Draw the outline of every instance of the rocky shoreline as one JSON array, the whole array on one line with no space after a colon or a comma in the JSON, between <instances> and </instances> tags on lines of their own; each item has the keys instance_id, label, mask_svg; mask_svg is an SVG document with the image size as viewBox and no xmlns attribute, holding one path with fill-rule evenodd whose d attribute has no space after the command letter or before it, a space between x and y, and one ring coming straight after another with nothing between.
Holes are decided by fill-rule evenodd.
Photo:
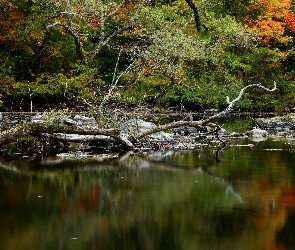
<instances>
[{"instance_id":1,"label":"rocky shoreline","mask_svg":"<svg viewBox=\"0 0 295 250\"><path fill-rule=\"evenodd\" d=\"M133 142L137 150L181 149L189 149L200 148L206 146L222 148L231 139L239 139L248 138L254 142L263 141L270 137L276 137L285 138L291 140L295 139L295 115L289 113L288 115L269 118L259 118L255 119L255 124L253 124L253 128L243 133L239 133L226 130L220 127L204 126L197 127L189 126L182 126L173 128L166 131L162 131L150 134ZM132 138L132 136L157 126L154 122L146 121L137 117L133 117L117 124L117 128L120 132L120 138ZM52 123L65 126L79 127L85 129L97 129L99 126L95 118L84 116L80 114L72 114L72 117L62 115L50 117ZM12 125L16 125L17 122L24 123L28 122L35 123L40 123L44 122L45 117L39 114L22 114L18 120L14 114ZM3 130L7 125L3 122L8 117L1 114L1 119L0 124ZM104 140L109 143L114 143L111 137L107 139L97 138L95 140ZM71 140L79 141L78 135L72 135ZM112 146L108 145L104 149L111 150Z\"/></svg>"},{"instance_id":2,"label":"rocky shoreline","mask_svg":"<svg viewBox=\"0 0 295 250\"><path fill-rule=\"evenodd\" d=\"M244 134L248 135L251 138L259 138L263 139L263 138L267 139L269 137L274 137L285 138L290 140L294 140L295 138L295 114L287 114L289 115L282 116L278 116L270 118L260 118L256 119L256 127L249 131Z\"/></svg>"},{"instance_id":3,"label":"rocky shoreline","mask_svg":"<svg viewBox=\"0 0 295 250\"><path fill-rule=\"evenodd\" d=\"M173 133L169 135L171 140L175 143L176 147L181 147L181 146L189 148L193 147L204 146L209 140L211 143L211 145L218 145L222 144L227 140L241 138L248 138L254 142L264 141L271 137L284 138L290 140L295 140L295 114L289 114L284 116L278 116L270 118L258 118L255 120L255 124L253 128L243 133L238 133L222 129L214 132L209 130L211 129L205 126L200 128L190 127L186 126L173 129ZM152 136L152 141L157 142Z\"/></svg>"}]
</instances>

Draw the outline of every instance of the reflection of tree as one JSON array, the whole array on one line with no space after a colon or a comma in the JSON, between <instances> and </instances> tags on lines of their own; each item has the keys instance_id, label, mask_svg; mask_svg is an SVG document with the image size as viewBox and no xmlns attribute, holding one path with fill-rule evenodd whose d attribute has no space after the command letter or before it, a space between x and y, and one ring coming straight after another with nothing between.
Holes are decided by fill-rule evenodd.
<instances>
[{"instance_id":1,"label":"reflection of tree","mask_svg":"<svg viewBox=\"0 0 295 250\"><path fill-rule=\"evenodd\" d=\"M295 245L295 230L294 226L295 220L295 213L293 210L289 215L287 219L286 223L283 228L281 228L278 232L276 236L276 239L279 245L282 245L282 250L283 249L293 249ZM284 245L285 248L283 248Z\"/></svg>"},{"instance_id":2,"label":"reflection of tree","mask_svg":"<svg viewBox=\"0 0 295 250\"><path fill-rule=\"evenodd\" d=\"M40 169L35 168L40 163L34 162L33 166L24 162L17 166L16 162L6 161L6 167L10 166L13 171L1 170L0 180L10 180L10 187L0 187L4 194L0 199L0 209L5 204L23 209L28 216L21 218L17 216L9 224L21 224L19 243L26 240L29 249L39 246L38 249L45 249L47 245L55 249L84 249L116 249L161 248L186 249L214 249L216 245L225 246L229 249L247 249L249 239L253 239L253 247L259 249L274 243L274 234L286 219L286 211L276 204L274 206L270 203L263 203L263 199L280 195L284 183L291 183L286 178L287 174L281 170L282 161L278 164L270 154L262 159L269 159L269 162L264 161L265 169L258 165L252 154L249 161L245 155L255 153L248 148L238 147L223 151L220 162L216 163L213 149L206 149L192 152L188 151L167 152L162 159L160 154L151 155L147 154L118 156L110 160L98 161L92 160L82 160L75 166L72 161L47 161L46 165L39 165ZM12 238L6 229L9 223L6 217L0 223L6 235L5 243ZM22 179L22 192L15 192L15 186ZM250 198L251 194L256 194L260 203ZM240 204L239 195L243 197L244 203ZM239 192L227 191L231 187ZM41 199L35 198L40 194L45 197ZM260 143L254 150L260 150ZM71 168L62 167L71 164ZM278 167L281 171L278 178ZM11 240L10 244L18 244ZM268 244L264 239L270 239ZM272 183L270 179L276 177ZM263 152L259 151L261 157Z\"/></svg>"},{"instance_id":3,"label":"reflection of tree","mask_svg":"<svg viewBox=\"0 0 295 250\"><path fill-rule=\"evenodd\" d=\"M63 249L70 244L69 239L75 237L81 240L89 239L86 244L107 249L112 248L133 249L139 246L146 247L155 246L159 249L169 241L171 246L180 247L187 241L194 245L198 240L197 234L205 234L208 222L204 217L210 218L211 233L215 234L215 220L212 216L217 207L233 207L237 202L234 196L226 196L224 186L202 172L181 171L177 175L174 169L170 169L164 164L157 164L147 160L150 168L140 168L136 171L128 169L128 165L121 161L121 166L110 169L94 170L90 172L72 170L72 175L57 169L49 171L49 169L18 171L18 175L22 174L26 180L26 190L30 189L29 204L36 196L36 187L43 184L43 190L50 190L43 194L45 199L44 208L38 211L34 218L30 220L29 227L21 234L25 237L29 237L27 233L40 226L40 221L48 230L42 231L42 236L33 234L29 244L37 244L42 247L49 245L57 249ZM44 218L37 216L41 212L49 215ZM144 165L137 158L138 166ZM188 234L185 238L178 236ZM44 172L41 178L39 173ZM55 180L52 176L55 171ZM117 158L114 163L119 163ZM28 172L32 179L28 177ZM133 162L137 161L134 157ZM50 176L49 172L53 172ZM72 180L68 180L69 176Z\"/></svg>"},{"instance_id":4,"label":"reflection of tree","mask_svg":"<svg viewBox=\"0 0 295 250\"><path fill-rule=\"evenodd\" d=\"M224 150L227 145L225 144L219 149L215 150L211 148L207 149L207 150L181 151L176 152L171 150L161 154L157 152L155 153L153 152L145 157L141 157L141 159L137 159L136 162L141 162L145 161L150 163L148 165L153 166L156 162L160 162L167 168L171 168L171 164L178 169L187 164L182 160L190 157L184 156L186 155L193 154L195 157L196 153L198 157L198 161L192 160L191 165L186 167L195 169L199 172L202 171L211 176L218 182L222 184L226 187L226 193L229 193L234 196L241 202L243 200L241 196L235 189L231 183L226 179L214 174L210 169L218 166L219 161L218 154ZM173 161L168 161L165 166L165 158L172 156L173 156ZM180 158L180 162L177 162L176 158ZM140 165L145 165L144 163Z\"/></svg>"}]
</instances>

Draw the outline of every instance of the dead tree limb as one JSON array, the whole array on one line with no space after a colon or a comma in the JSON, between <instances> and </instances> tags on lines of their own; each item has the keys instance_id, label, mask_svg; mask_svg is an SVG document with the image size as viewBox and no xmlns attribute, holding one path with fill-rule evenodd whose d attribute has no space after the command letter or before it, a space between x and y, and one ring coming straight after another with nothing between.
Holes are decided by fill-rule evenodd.
<instances>
[{"instance_id":1,"label":"dead tree limb","mask_svg":"<svg viewBox=\"0 0 295 250\"><path fill-rule=\"evenodd\" d=\"M16 141L22 137L30 135L37 137L43 138L46 133L48 138L64 140L66 138L70 139L69 135L75 135L84 136L83 142L89 142L92 140L98 140L108 142L116 141L126 149L136 149L132 141L137 141L142 138L151 134L170 129L182 126L189 126L200 127L206 125L217 127L217 125L210 123L215 119L229 115L233 108L236 102L240 100L245 92L249 88L256 87L264 89L265 91L272 92L276 90L276 82L274 82L273 89L267 88L260 84L251 84L241 89L239 95L233 100L231 102L227 96L226 99L228 104L227 108L223 111L206 119L195 121L185 121L183 120L170 123L163 125L155 126L135 135L135 136L128 138L121 135L119 129L100 129L96 128L86 129L81 127L56 124L46 122L42 123L27 123L5 131L0 132L0 146ZM78 140L82 140L83 136Z\"/></svg>"},{"instance_id":2,"label":"dead tree limb","mask_svg":"<svg viewBox=\"0 0 295 250\"><path fill-rule=\"evenodd\" d=\"M149 135L155 133L165 130L182 126L189 126L198 127L203 126L219 118L223 117L227 115L232 111L235 104L237 102L241 99L243 95L248 88L258 87L263 89L269 92L272 92L276 90L276 82L274 82L274 85L272 89L267 88L264 86L260 84L251 84L241 89L239 94L233 101L229 101L229 97L225 97L228 104L227 108L221 112L206 119L197 121L178 121L163 125L156 126L135 135L134 139L139 139Z\"/></svg>"},{"instance_id":3,"label":"dead tree limb","mask_svg":"<svg viewBox=\"0 0 295 250\"><path fill-rule=\"evenodd\" d=\"M276 85L277 85L275 81L272 89L270 89L260 84L252 84L248 85L240 90L239 94L234 100L230 101L228 96L226 96L226 101L228 105L226 109L219 113L215 115L210 117L202 122L205 124L217 118L224 117L224 116L229 114L232 111L235 104L235 103L239 101L248 88L252 88L254 87L261 88L268 92L272 92L276 90L277 89Z\"/></svg>"},{"instance_id":4,"label":"dead tree limb","mask_svg":"<svg viewBox=\"0 0 295 250\"><path fill-rule=\"evenodd\" d=\"M132 143L128 139L121 136L119 129L84 129L80 127L72 126L68 126L56 124L40 123L27 123L8 130L6 130L0 133L0 146L14 142L21 138L25 136L31 135L35 137L42 137L42 134L48 134L48 138L52 137L58 139L58 137L61 139L61 136L56 136L59 133L64 134L65 136L69 134L93 136L93 140L98 135L102 136L98 139L102 140L105 139L105 141L109 142L111 138L115 140L121 144L125 147L129 149L134 147Z\"/></svg>"},{"instance_id":5,"label":"dead tree limb","mask_svg":"<svg viewBox=\"0 0 295 250\"><path fill-rule=\"evenodd\" d=\"M113 137L105 135L81 135L75 134L55 133L39 133L40 137L45 138L55 139L64 142L73 142L80 143L84 142L89 143L106 142L111 143L117 142L116 141Z\"/></svg>"}]
</instances>

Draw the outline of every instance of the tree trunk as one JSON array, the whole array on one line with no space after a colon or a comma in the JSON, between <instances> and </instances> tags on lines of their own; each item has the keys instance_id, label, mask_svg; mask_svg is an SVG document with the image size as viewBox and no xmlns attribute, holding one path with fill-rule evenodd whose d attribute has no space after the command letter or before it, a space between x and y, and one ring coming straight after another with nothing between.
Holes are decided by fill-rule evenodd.
<instances>
[{"instance_id":1,"label":"tree trunk","mask_svg":"<svg viewBox=\"0 0 295 250\"><path fill-rule=\"evenodd\" d=\"M202 23L201 23L200 19L199 12L192 0L185 0L186 2L193 11L195 20L196 28L199 33L201 31L201 27L203 27L207 32L208 28Z\"/></svg>"}]
</instances>

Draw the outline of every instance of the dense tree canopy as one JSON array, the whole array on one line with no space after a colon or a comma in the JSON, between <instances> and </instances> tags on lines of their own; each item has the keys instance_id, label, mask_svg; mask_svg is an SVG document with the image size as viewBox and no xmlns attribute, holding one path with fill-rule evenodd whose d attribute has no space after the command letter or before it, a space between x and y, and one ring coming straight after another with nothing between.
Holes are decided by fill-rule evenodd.
<instances>
[{"instance_id":1,"label":"dense tree canopy","mask_svg":"<svg viewBox=\"0 0 295 250\"><path fill-rule=\"evenodd\" d=\"M89 0L26 0L22 1L8 0L0 0L0 90L2 109L27 110L39 110L60 105L72 108L81 106L102 107L106 100L121 101L137 105L146 103L158 106L184 106L188 109L200 110L206 107L221 107L225 105L225 96L235 96L241 88L249 84L262 83L270 86L275 79L278 83L278 92L261 96L259 90L253 90L240 104L240 108L249 109L261 108L271 110L283 110L293 107L295 54L293 49L295 26L295 16L292 1L264 0L248 0L238 1L220 0L164 0L160 1L132 0L93 1Z\"/></svg>"}]
</instances>

